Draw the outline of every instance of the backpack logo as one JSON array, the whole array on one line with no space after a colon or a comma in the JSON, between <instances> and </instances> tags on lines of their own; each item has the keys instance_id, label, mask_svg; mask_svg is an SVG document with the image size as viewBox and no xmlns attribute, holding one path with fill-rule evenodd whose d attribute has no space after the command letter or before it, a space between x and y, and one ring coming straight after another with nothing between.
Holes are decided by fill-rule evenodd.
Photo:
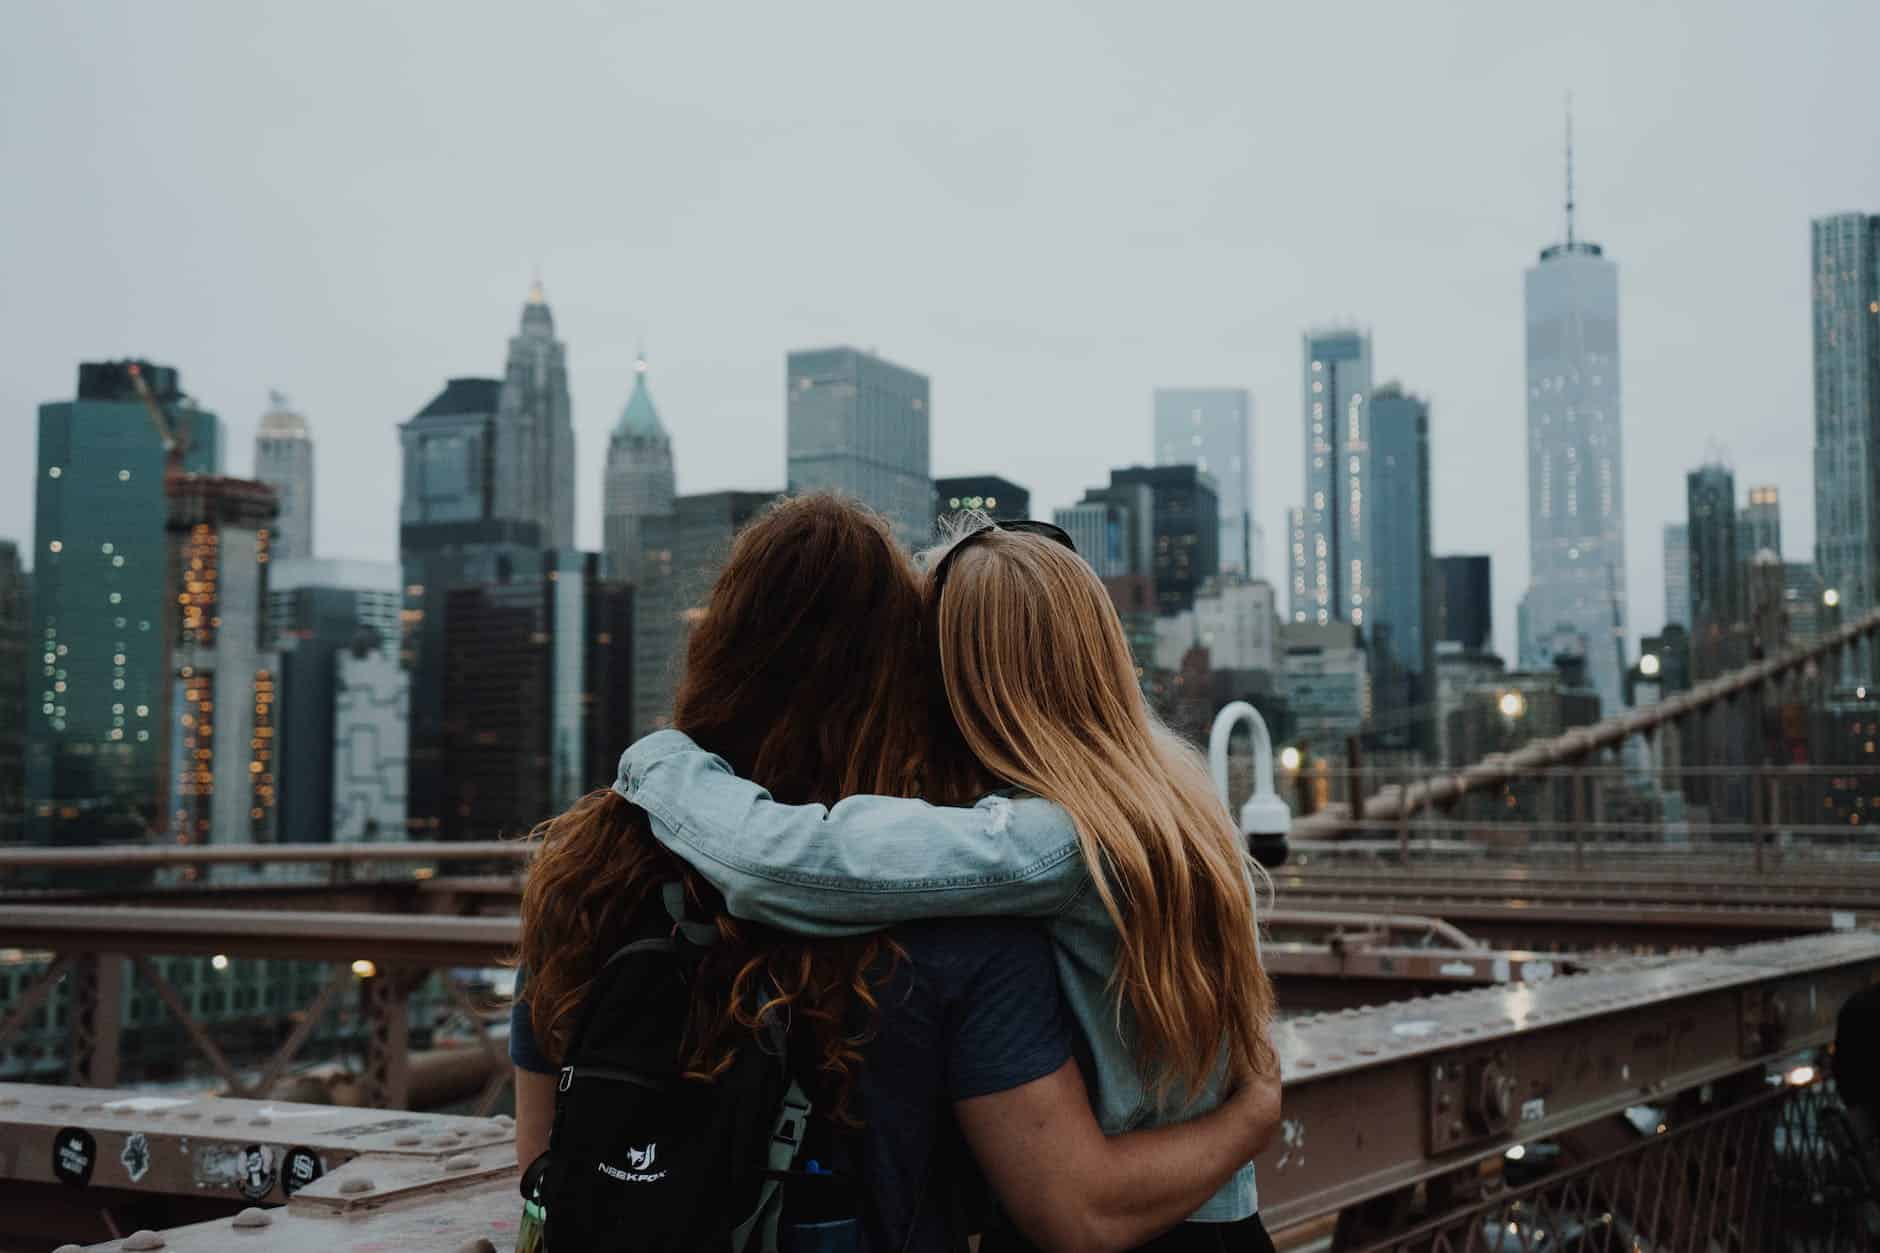
<instances>
[{"instance_id":1,"label":"backpack logo","mask_svg":"<svg viewBox=\"0 0 1880 1253\"><path fill-rule=\"evenodd\" d=\"M665 1177L666 1171L652 1172L657 1146L655 1141L641 1148L628 1148L627 1153L627 1167L623 1169L604 1162L597 1163L600 1173L621 1182L632 1183L648 1183L655 1182Z\"/></svg>"}]
</instances>

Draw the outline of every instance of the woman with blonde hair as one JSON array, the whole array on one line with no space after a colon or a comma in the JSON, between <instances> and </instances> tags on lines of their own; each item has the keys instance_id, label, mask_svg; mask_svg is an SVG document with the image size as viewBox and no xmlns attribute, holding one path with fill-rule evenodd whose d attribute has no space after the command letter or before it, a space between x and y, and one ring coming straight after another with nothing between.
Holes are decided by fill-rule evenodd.
<instances>
[{"instance_id":1,"label":"woman with blonde hair","mask_svg":"<svg viewBox=\"0 0 1880 1253\"><path fill-rule=\"evenodd\" d=\"M1277 1085L1278 1063L1267 1035L1274 1002L1256 936L1253 865L1197 754L1161 726L1142 697L1122 626L1101 583L1061 530L1043 523L994 523L981 518L929 557L926 646L943 679L945 710L984 769L1010 787L966 810L880 796L852 797L832 806L783 804L675 731L650 735L623 755L621 788L648 814L653 834L722 891L730 914L809 935L856 935L915 918L1003 915L1039 917L1049 926L1065 997L1088 1043L1097 1115L1106 1133L1174 1122L1214 1108L1236 1081ZM1267 1247L1250 1163L1156 1248Z\"/></svg>"}]
</instances>

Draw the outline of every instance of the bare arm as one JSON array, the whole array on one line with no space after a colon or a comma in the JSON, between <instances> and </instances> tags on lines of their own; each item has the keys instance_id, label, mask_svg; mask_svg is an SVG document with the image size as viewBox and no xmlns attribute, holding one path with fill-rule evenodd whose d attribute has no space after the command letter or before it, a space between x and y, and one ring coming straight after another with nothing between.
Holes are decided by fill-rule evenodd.
<instances>
[{"instance_id":1,"label":"bare arm","mask_svg":"<svg viewBox=\"0 0 1880 1253\"><path fill-rule=\"evenodd\" d=\"M1009 1214L1031 1240L1046 1250L1124 1250L1143 1243L1195 1213L1244 1164L1264 1149L1280 1122L1280 1086L1277 1078L1249 1081L1216 1110L1187 1122L1105 1138L1092 1115L1082 1077L1074 1062L1067 1062L1052 1074L1010 1090L955 1102L955 1114L970 1146Z\"/></svg>"},{"instance_id":2,"label":"bare arm","mask_svg":"<svg viewBox=\"0 0 1880 1253\"><path fill-rule=\"evenodd\" d=\"M519 1166L524 1170L539 1156L547 1150L554 1116L557 1076L516 1067L514 1073L516 1120L516 1155Z\"/></svg>"}]
</instances>

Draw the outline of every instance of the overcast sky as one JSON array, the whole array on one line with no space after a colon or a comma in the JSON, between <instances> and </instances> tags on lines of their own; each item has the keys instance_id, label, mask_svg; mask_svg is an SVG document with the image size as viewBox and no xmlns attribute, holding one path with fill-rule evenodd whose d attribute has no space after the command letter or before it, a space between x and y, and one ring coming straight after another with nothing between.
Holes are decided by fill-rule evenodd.
<instances>
[{"instance_id":1,"label":"overcast sky","mask_svg":"<svg viewBox=\"0 0 1880 1253\"><path fill-rule=\"evenodd\" d=\"M180 367L186 388L226 419L232 472L249 472L253 431L271 385L289 392L318 438L317 546L322 555L390 558L396 553L397 429L454 374L496 374L537 266L568 351L579 445L578 536L597 548L604 437L628 394L635 345L645 341L683 492L782 485L784 352L839 341L874 349L933 378L935 473L998 472L1029 486L1039 516L1150 452L1150 394L1156 385L1244 384L1256 397L1256 497L1269 577L1283 585L1282 511L1301 499L1300 332L1315 321L1351 319L1372 329L1378 380L1396 377L1433 401L1436 550L1493 553L1498 642L1512 646L1513 606L1527 579L1521 272L1560 231L1562 97L1575 94L1581 235L1602 243L1619 267L1632 633L1662 623L1661 524L1684 516L1683 472L1721 446L1739 481L1781 487L1786 556L1807 559L1813 546L1808 221L1814 214L1880 207L1880 3L1385 4L563 4L11 3L0 9L0 419L16 451L0 461L0 536L30 537L35 405L72 395L79 360L137 354Z\"/></svg>"}]
</instances>

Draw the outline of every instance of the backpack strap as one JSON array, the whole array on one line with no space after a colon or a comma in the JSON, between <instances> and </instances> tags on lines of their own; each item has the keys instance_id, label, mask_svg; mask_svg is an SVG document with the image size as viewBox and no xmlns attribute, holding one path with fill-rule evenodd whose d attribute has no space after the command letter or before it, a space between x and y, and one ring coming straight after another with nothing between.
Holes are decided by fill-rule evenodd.
<instances>
[{"instance_id":1,"label":"backpack strap","mask_svg":"<svg viewBox=\"0 0 1880 1253\"><path fill-rule=\"evenodd\" d=\"M812 1106L798 1082L793 1079L785 1095L774 1126L767 1159L768 1174L761 1188L758 1204L748 1218L732 1232L731 1253L744 1253L754 1229L761 1227L761 1241L756 1247L758 1253L780 1253L780 1227L783 1210L782 1180L777 1175L788 1170L795 1160L803 1140Z\"/></svg>"},{"instance_id":2,"label":"backpack strap","mask_svg":"<svg viewBox=\"0 0 1880 1253\"><path fill-rule=\"evenodd\" d=\"M662 899L668 914L686 940L697 947L710 947L716 943L718 936L716 928L709 924L688 919L683 884L676 880L666 882L662 887Z\"/></svg>"}]
</instances>

